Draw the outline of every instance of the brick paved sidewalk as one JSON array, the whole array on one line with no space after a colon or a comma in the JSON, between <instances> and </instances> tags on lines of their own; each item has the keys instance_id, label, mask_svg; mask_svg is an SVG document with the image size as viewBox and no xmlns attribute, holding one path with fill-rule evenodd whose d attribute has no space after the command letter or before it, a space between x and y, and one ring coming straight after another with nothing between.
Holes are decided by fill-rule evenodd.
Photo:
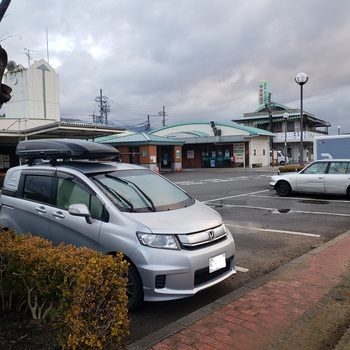
<instances>
[{"instance_id":1,"label":"brick paved sidewalk","mask_svg":"<svg viewBox=\"0 0 350 350\"><path fill-rule=\"evenodd\" d=\"M200 311L181 320L145 341L140 341L132 345L127 349L172 350L179 349L186 350L205 349L236 350L255 350L262 349L271 343L295 321L324 297L336 286L340 283L342 275L347 271L350 260L350 230L337 238L265 276L224 297Z\"/></svg>"}]
</instances>

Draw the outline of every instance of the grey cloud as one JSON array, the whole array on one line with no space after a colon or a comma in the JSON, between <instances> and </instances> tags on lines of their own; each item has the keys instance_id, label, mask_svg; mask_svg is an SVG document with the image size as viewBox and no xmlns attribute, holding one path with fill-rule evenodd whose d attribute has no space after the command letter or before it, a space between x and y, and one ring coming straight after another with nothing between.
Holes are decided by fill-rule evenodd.
<instances>
[{"instance_id":1,"label":"grey cloud","mask_svg":"<svg viewBox=\"0 0 350 350\"><path fill-rule=\"evenodd\" d=\"M304 71L311 77L305 88L305 109L335 125L343 124L342 130L350 129L348 118L350 69L348 64L349 50L347 43L350 26L348 19L350 4L348 0L308 0L304 1L282 0L248 0L244 1L220 0L216 1L208 0L102 0L98 2L61 0L20 2L14 0L1 24L2 32L21 35L23 39L14 36L1 43L9 53L9 57L26 66L28 61L23 48L32 49L32 59L46 58L46 27L49 34L49 51L52 62L60 62L56 69L60 76L61 104L61 113L90 115L97 110L94 100L100 89L113 101L111 112L117 121L127 119L139 123L140 115L158 113L164 104L169 112L168 122L180 122L192 118L227 122L257 108L258 80L265 78L269 80L274 99L278 102L299 108L299 88L293 79L298 72ZM91 51L94 44L103 50L102 56L94 57ZM65 39L66 47L61 46L60 39Z\"/></svg>"}]
</instances>

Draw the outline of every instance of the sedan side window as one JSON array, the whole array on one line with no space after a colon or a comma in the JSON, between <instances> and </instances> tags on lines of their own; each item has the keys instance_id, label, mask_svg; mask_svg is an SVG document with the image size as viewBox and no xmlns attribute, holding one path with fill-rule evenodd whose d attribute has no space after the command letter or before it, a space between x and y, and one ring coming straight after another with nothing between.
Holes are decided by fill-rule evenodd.
<instances>
[{"instance_id":1,"label":"sedan side window","mask_svg":"<svg viewBox=\"0 0 350 350\"><path fill-rule=\"evenodd\" d=\"M345 174L349 173L348 164L350 163L344 162L332 162L330 165L330 167L328 173L331 174Z\"/></svg>"},{"instance_id":2,"label":"sedan side window","mask_svg":"<svg viewBox=\"0 0 350 350\"><path fill-rule=\"evenodd\" d=\"M323 162L321 163L314 163L310 166L306 168L301 172L304 174L325 174L328 164L327 162Z\"/></svg>"}]
</instances>

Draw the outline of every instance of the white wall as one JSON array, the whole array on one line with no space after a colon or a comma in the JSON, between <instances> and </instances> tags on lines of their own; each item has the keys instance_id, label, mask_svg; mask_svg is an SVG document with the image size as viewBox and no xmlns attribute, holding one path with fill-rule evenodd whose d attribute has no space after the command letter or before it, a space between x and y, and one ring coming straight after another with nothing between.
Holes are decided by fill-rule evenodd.
<instances>
[{"instance_id":1,"label":"white wall","mask_svg":"<svg viewBox=\"0 0 350 350\"><path fill-rule=\"evenodd\" d=\"M261 164L262 166L266 166L270 165L269 162L269 140L270 139L265 136L261 136L257 137L253 137L250 144L250 163L251 165L256 164Z\"/></svg>"},{"instance_id":2,"label":"white wall","mask_svg":"<svg viewBox=\"0 0 350 350\"><path fill-rule=\"evenodd\" d=\"M54 70L46 61L42 59L36 62L26 69L21 65L13 72L6 72L4 76L4 83L12 88L11 99L5 106L5 112L6 118L15 118L48 119L58 121L60 120L59 80L59 76ZM44 70L38 68L43 67Z\"/></svg>"}]
</instances>

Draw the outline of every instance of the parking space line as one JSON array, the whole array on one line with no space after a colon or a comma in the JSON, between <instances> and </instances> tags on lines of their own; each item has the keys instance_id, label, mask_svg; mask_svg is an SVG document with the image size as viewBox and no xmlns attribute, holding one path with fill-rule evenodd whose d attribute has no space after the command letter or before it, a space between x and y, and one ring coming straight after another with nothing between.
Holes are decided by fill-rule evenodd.
<instances>
[{"instance_id":1,"label":"parking space line","mask_svg":"<svg viewBox=\"0 0 350 350\"><path fill-rule=\"evenodd\" d=\"M225 222L225 225L228 226L245 229L247 229L265 232L279 233L286 234L296 235L314 237L321 237L321 235L294 231L279 230L269 229L265 229L248 226L245 226L237 225Z\"/></svg>"},{"instance_id":2,"label":"parking space line","mask_svg":"<svg viewBox=\"0 0 350 350\"><path fill-rule=\"evenodd\" d=\"M236 198L244 196L256 194L258 193L269 192L269 190L261 190L263 191L259 191L247 193L236 195L225 197L213 199L211 200L203 201L203 203L207 203L215 201L223 200L232 198Z\"/></svg>"},{"instance_id":3,"label":"parking space line","mask_svg":"<svg viewBox=\"0 0 350 350\"><path fill-rule=\"evenodd\" d=\"M220 203L214 204L216 203L210 203L210 205L217 209L218 206L223 207L231 207L242 208L253 209L266 210L275 212L279 212L279 209L275 208L263 207L250 206L246 205L242 205L226 204ZM287 213L292 214L290 213L305 214L322 215L337 216L346 217L350 217L350 214L339 213L327 212L306 211L296 210L292 210L292 209ZM213 201L205 201L207 202L202 202L206 204Z\"/></svg>"},{"instance_id":4,"label":"parking space line","mask_svg":"<svg viewBox=\"0 0 350 350\"><path fill-rule=\"evenodd\" d=\"M346 217L350 217L350 214L337 213L323 212L304 211L295 211L291 210L290 213L297 213L306 214L323 215L337 216Z\"/></svg>"},{"instance_id":5,"label":"parking space line","mask_svg":"<svg viewBox=\"0 0 350 350\"><path fill-rule=\"evenodd\" d=\"M333 202L340 203L345 203L350 204L350 200L331 199L314 198L296 197L284 197L276 196L270 197L272 196L265 196L261 195L259 196L255 196L253 197L260 198L270 198L284 200L296 200L311 201L309 202L314 201L316 200L320 202L330 202L335 203Z\"/></svg>"}]
</instances>

